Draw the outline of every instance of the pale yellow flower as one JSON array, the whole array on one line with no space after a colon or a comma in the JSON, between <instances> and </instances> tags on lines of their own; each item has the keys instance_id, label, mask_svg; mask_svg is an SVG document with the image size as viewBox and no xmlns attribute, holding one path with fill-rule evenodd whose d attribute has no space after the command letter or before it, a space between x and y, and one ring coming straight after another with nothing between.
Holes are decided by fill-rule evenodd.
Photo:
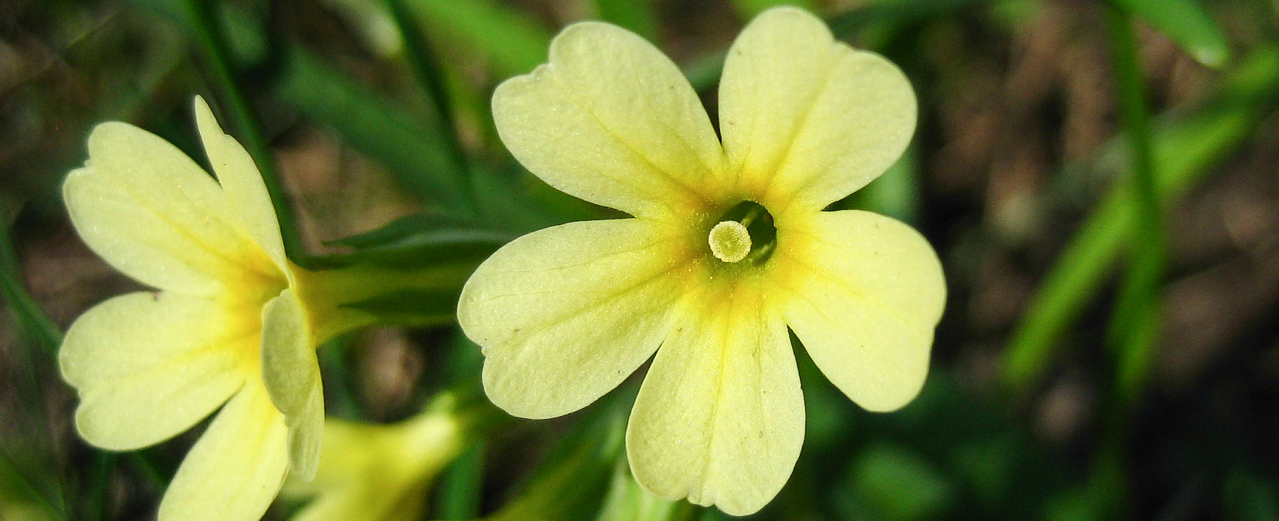
<instances>
[{"instance_id":1,"label":"pale yellow flower","mask_svg":"<svg viewBox=\"0 0 1279 521\"><path fill-rule=\"evenodd\" d=\"M350 422L333 419L326 420L324 432L324 447L315 479L309 483L290 479L282 493L282 497L313 498L309 504L292 517L293 521L414 521L422 519L430 487L435 478L466 446L464 420L455 413L452 397L445 397L418 416L397 424L383 425Z\"/></svg>"},{"instance_id":2,"label":"pale yellow flower","mask_svg":"<svg viewBox=\"0 0 1279 521\"><path fill-rule=\"evenodd\" d=\"M64 199L75 227L88 246L115 268L158 291L144 291L113 297L89 310L71 325L59 354L63 377L78 390L81 400L75 419L80 436L98 447L131 451L169 439L221 408L181 465L160 504L159 519L242 520L259 519L277 493L288 470L308 480L318 463L323 417L321 382L314 348L317 341L354 322L329 320L335 309L310 305L311 276L286 260L275 212L261 177L249 154L231 137L222 132L204 100L195 99L197 125L217 181L169 142L131 125L115 122L100 124L89 137L89 158L84 167L71 172L64 183Z\"/></svg>"},{"instance_id":3,"label":"pale yellow flower","mask_svg":"<svg viewBox=\"0 0 1279 521\"><path fill-rule=\"evenodd\" d=\"M493 111L499 134L514 156L534 174L565 193L628 213L635 218L571 223L523 236L493 254L466 283L458 310L464 332L485 349L483 383L492 401L515 416L546 419L579 410L619 384L656 352L633 408L626 433L629 462L637 481L660 498L688 500L739 515L757 511L774 497L789 477L803 443L804 407L788 329L797 336L822 372L853 401L872 411L896 410L914 398L925 379L934 330L943 310L945 287L938 256L917 232L896 220L862 211L823 211L825 207L874 180L900 156L913 133L917 107L910 85L899 69L879 56L837 43L820 19L796 8L776 8L758 16L729 50L719 92L720 141L697 96L677 67L650 44L623 29L600 23L579 23L564 30L551 45L549 63L501 85L494 94Z\"/></svg>"}]
</instances>

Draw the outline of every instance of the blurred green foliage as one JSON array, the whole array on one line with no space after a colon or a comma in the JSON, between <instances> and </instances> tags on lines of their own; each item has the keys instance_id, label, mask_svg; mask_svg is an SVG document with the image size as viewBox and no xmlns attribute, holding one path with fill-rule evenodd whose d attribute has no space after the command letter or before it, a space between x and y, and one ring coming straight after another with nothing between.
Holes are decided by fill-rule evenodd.
<instances>
[{"instance_id":1,"label":"blurred green foliage","mask_svg":"<svg viewBox=\"0 0 1279 521\"><path fill-rule=\"evenodd\" d=\"M1269 285L1276 216L1279 74L1279 17L1272 3L1251 0L1119 0L1082 4L1048 0L693 1L557 0L295 0L26 1L0 6L0 72L1 97L0 198L0 288L11 319L0 342L0 520L125 519L149 516L189 438L122 458L77 442L69 420L73 395L57 378L55 346L73 314L121 287L76 262L85 256L60 214L56 187L62 175L84 159L83 138L96 121L131 121L195 152L185 110L194 94L208 95L267 175L293 261L318 269L367 265L422 284L360 303L389 323L407 324L407 349L347 337L321 349L329 401L343 414L385 421L404 416L445 386L478 394L478 349L448 324L465 276L489 254L519 234L571 220L616 217L617 213L571 199L530 176L500 147L487 112L487 99L497 82L543 63L552 34L566 23L592 17L621 25L670 50L712 110L726 45L745 20L774 4L797 4L824 14L838 37L888 55L905 69L919 91L921 126L909 151L887 174L836 207L872 209L915 224L936 244L946 264L953 297L936 340L934 371L920 397L896 414L869 414L850 403L798 349L808 417L805 449L788 487L756 519L1275 519L1279 514L1279 381L1275 291L1251 300L1250 321L1182 382L1159 377L1161 359L1178 355L1182 340L1158 334L1178 327L1170 293L1216 265L1184 252L1195 249L1175 218L1187 200L1224 193L1222 207L1235 205L1222 179L1250 173L1262 182L1261 238L1235 239L1250 285ZM657 501L638 490L625 465L622 435L636 385L632 381L581 413L553 422L503 424L454 465L438 486L433 517L504 519L726 519L717 511ZM307 197L356 204L348 194L386 178L402 211L361 228L326 229ZM969 180L953 163L969 149L1009 144L1026 147L974 161L988 171L1022 152L1052 149L1024 178ZM1026 258L1024 272L995 277L1001 291L994 298L1015 308L1009 322L984 329L978 323L1000 306L981 303L983 261ZM369 407L400 395L379 389L376 354L425 361L389 414ZM1126 298L1122 274L1156 231L1167 243L1151 286ZM329 194L308 184L316 174L284 161L295 148L299 157L337 158L356 178ZM998 112L1037 95L1051 100L1021 115L1053 131L997 143ZM1020 186L1030 184L1024 237L1001 230L997 194ZM1089 103L1108 106L1088 136L1099 145L1072 154L1059 150ZM1102 347L1107 326L1131 335L1144 324L1119 309L1141 309L1151 328L1108 355ZM1097 85L1056 72L1033 59L1084 62L1080 68L1105 70ZM76 294L34 275L52 265L70 266ZM1115 9L1132 45L1109 48L1124 36L1103 30L1105 9ZM337 153L304 139L319 134ZM1155 198L1142 203L1141 175Z\"/></svg>"}]
</instances>

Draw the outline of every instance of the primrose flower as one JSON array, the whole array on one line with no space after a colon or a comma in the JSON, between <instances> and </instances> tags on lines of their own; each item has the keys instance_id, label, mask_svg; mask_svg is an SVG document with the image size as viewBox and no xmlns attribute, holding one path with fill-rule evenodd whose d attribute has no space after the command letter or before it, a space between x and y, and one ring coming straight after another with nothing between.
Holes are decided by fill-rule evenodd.
<instances>
[{"instance_id":1,"label":"primrose flower","mask_svg":"<svg viewBox=\"0 0 1279 521\"><path fill-rule=\"evenodd\" d=\"M298 480L288 480L282 492L282 497L310 497L315 498L293 517L293 521L413 521L422 519L430 486L434 479L465 447L466 425L453 408L453 399L445 398L414 418L392 425L363 424L331 419L325 423L323 452L315 479L305 483Z\"/></svg>"},{"instance_id":2,"label":"primrose flower","mask_svg":"<svg viewBox=\"0 0 1279 521\"><path fill-rule=\"evenodd\" d=\"M913 91L901 71L882 57L837 43L820 19L795 8L776 8L754 19L729 50L719 90L720 140L697 96L677 67L644 39L612 25L588 22L567 27L551 44L549 63L500 85L493 97L493 111L499 134L514 156L535 175L568 194L630 214L635 218L571 223L534 232L510 242L480 266L464 288L457 314L465 333L484 348L483 382L490 400L516 417L553 418L582 408L622 382L656 352L631 412L625 441L636 481L659 497L716 506L732 515L757 512L783 487L796 461L803 441L804 406L788 329L794 332L821 371L850 399L872 411L892 411L914 399L925 379L934 329L943 311L945 287L938 257L923 237L901 222L863 211L822 211L883 173L907 147L917 117Z\"/></svg>"},{"instance_id":3,"label":"primrose flower","mask_svg":"<svg viewBox=\"0 0 1279 521\"><path fill-rule=\"evenodd\" d=\"M59 355L63 377L80 392L75 425L84 440L110 450L131 450L159 443L187 429L221 408L180 466L160 504L159 519L259 519L277 493L288 470L308 480L318 464L323 422L322 390L314 345L343 326L325 306L311 306L314 275L294 267L286 258L274 209L258 170L244 148L220 129L204 99L196 98L195 113L203 144L218 181L167 141L133 126L115 121L96 126L89 139L89 161L68 175L62 190L74 226L88 246L115 268L158 291L141 291L111 298L86 312L69 328Z\"/></svg>"}]
</instances>

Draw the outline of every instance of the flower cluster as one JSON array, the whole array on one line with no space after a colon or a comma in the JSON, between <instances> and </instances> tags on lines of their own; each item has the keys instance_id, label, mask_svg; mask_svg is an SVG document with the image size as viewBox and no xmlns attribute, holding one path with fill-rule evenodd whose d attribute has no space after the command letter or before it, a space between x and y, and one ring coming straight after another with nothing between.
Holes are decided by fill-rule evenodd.
<instances>
[{"instance_id":1,"label":"flower cluster","mask_svg":"<svg viewBox=\"0 0 1279 521\"><path fill-rule=\"evenodd\" d=\"M796 8L776 8L753 20L729 50L719 90L719 133L679 69L644 39L612 25L589 22L567 27L552 43L548 64L501 84L493 96L493 116L502 141L530 172L569 195L626 213L630 218L571 223L534 232L507 244L481 265L463 288L456 316L464 332L484 349L483 385L490 400L514 416L545 419L577 411L601 397L651 360L626 428L626 452L635 481L661 499L686 499L737 515L758 511L780 491L796 463L804 435L805 411L790 335L793 331L820 370L848 397L870 411L890 411L909 403L922 387L947 290L937 255L917 231L893 219L862 211L826 211L827 207L876 179L900 156L913 134L917 104L902 71L879 56L838 43L819 19ZM81 395L75 425L84 439L106 449L131 450L162 442L214 416L177 471L160 505L159 519L255 519L261 517L291 473L291 492L316 499L301 518L406 518L420 513L431 477L462 448L462 431L452 413L430 414L391 428L324 420L323 392L314 348L334 334L378 320L344 304L408 284L396 272L314 272L290 263L263 179L245 149L220 129L207 104L196 98L196 121L216 179L167 141L128 124L104 123L89 138L89 161L67 177L63 192L73 223L89 247L121 272L154 289L114 297L84 313L69 329L59 357L63 376Z\"/></svg>"}]
</instances>

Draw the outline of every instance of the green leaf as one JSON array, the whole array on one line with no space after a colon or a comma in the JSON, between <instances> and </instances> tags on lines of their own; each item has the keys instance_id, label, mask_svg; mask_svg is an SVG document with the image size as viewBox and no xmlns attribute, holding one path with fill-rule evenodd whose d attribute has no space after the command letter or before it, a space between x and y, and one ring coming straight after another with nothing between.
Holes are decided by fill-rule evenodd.
<instances>
[{"instance_id":1,"label":"green leaf","mask_svg":"<svg viewBox=\"0 0 1279 521\"><path fill-rule=\"evenodd\" d=\"M407 10L431 24L438 32L464 42L491 60L496 71L503 77L526 73L545 61L552 33L527 15L490 0L405 0Z\"/></svg>"},{"instance_id":2,"label":"green leaf","mask_svg":"<svg viewBox=\"0 0 1279 521\"><path fill-rule=\"evenodd\" d=\"M1220 28L1197 0L1112 0L1115 5L1151 24L1155 29L1169 37L1200 63L1212 67L1223 67L1229 59L1230 51L1228 43Z\"/></svg>"},{"instance_id":3,"label":"green leaf","mask_svg":"<svg viewBox=\"0 0 1279 521\"><path fill-rule=\"evenodd\" d=\"M383 266L413 268L442 263L451 264L482 260L504 244L514 238L513 234L478 227L468 222L433 213L425 213L407 216L396 220L374 231L329 242L331 244L356 248L354 253L335 256L345 262L366 262Z\"/></svg>"}]
</instances>

